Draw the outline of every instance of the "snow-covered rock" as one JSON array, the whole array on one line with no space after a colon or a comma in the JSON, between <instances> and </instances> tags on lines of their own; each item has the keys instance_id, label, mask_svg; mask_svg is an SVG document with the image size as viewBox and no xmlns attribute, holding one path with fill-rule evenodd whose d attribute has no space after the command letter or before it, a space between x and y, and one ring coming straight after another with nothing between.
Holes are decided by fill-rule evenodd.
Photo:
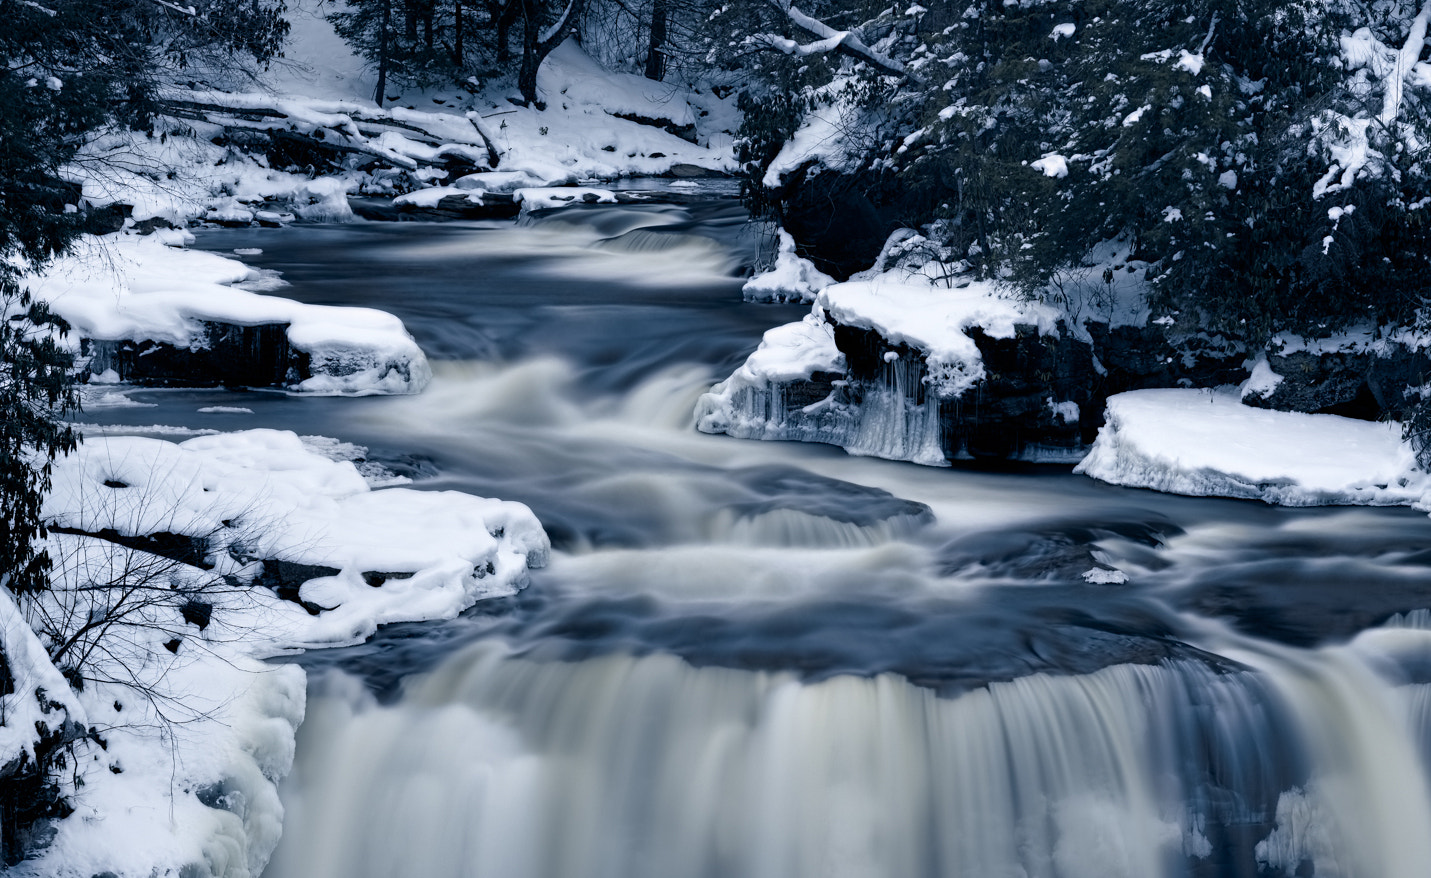
<instances>
[{"instance_id":1,"label":"snow-covered rock","mask_svg":"<svg viewBox=\"0 0 1431 878\"><path fill-rule=\"evenodd\" d=\"M694 131L697 115L687 99L687 93L676 85L659 82L636 75L608 71L589 56L575 39L568 39L552 51L544 60L537 74L538 93L547 103L599 108L614 116L636 120L662 123L670 129Z\"/></svg>"},{"instance_id":2,"label":"snow-covered rock","mask_svg":"<svg viewBox=\"0 0 1431 878\"><path fill-rule=\"evenodd\" d=\"M769 271L763 272L750 280L743 286L743 296L747 301L762 302L812 302L820 291L835 283L835 279L820 271L810 262L797 254L793 237L783 229L778 231L778 248L776 261Z\"/></svg>"},{"instance_id":3,"label":"snow-covered rock","mask_svg":"<svg viewBox=\"0 0 1431 878\"><path fill-rule=\"evenodd\" d=\"M1275 504L1297 506L1338 504L1431 506L1431 479L1416 466L1411 448L1401 440L1400 424L1361 421L1337 416L1263 410L1242 404L1236 392L1172 389L1127 392L1108 398L1106 421L1088 455L1075 471L1115 484L1183 494L1258 499Z\"/></svg>"},{"instance_id":4,"label":"snow-covered rock","mask_svg":"<svg viewBox=\"0 0 1431 878\"><path fill-rule=\"evenodd\" d=\"M44 515L62 532L53 533L48 548L56 560L55 588L18 604L0 588L0 632L7 655L37 670L15 696L6 696L6 717L79 720L99 730L95 743L82 743L66 792L76 811L53 825L56 835L41 853L7 873L25 878L149 878L152 874L257 878L281 835L282 806L276 784L290 770L295 732L304 715L304 673L296 664L267 664L263 658L295 649L359 642L384 623L449 618L476 601L511 594L525 584L528 568L545 564L550 543L526 506L457 493L371 487L353 464L285 431L255 431L204 436L180 444L136 437L86 439L77 453L58 461ZM78 695L44 659L43 637L120 609L117 630L80 670L87 684ZM265 567L274 558L320 573L286 598L264 586ZM187 536L209 570L160 552ZM12 714L9 698L33 699L39 685L56 704L50 711L17 701ZM0 754L27 746L0 724ZM138 589L122 592L90 585L125 581Z\"/></svg>"},{"instance_id":5,"label":"snow-covered rock","mask_svg":"<svg viewBox=\"0 0 1431 878\"><path fill-rule=\"evenodd\" d=\"M310 305L241 288L244 283L273 287L274 281L238 261L215 254L176 248L152 237L119 234L82 241L73 253L55 261L45 272L26 281L31 292L69 322L77 336L93 341L154 343L179 352L202 352L214 345L215 327L282 327L282 337L293 351L306 355L306 362L266 364L290 390L303 393L353 395L418 392L432 375L425 356L397 318L375 309Z\"/></svg>"},{"instance_id":6,"label":"snow-covered rock","mask_svg":"<svg viewBox=\"0 0 1431 878\"><path fill-rule=\"evenodd\" d=\"M972 282L961 288L944 288L928 282L914 282L887 275L871 281L845 283L825 288L817 298L817 304L838 324L872 330L892 345L904 344L920 352L928 369L927 383L935 395L947 400L959 397L986 376L979 348L969 332L976 328L988 338L1013 339L1019 325L1036 327L1041 334L1056 335L1061 313L1051 306L1019 300L996 289L992 282Z\"/></svg>"}]
</instances>

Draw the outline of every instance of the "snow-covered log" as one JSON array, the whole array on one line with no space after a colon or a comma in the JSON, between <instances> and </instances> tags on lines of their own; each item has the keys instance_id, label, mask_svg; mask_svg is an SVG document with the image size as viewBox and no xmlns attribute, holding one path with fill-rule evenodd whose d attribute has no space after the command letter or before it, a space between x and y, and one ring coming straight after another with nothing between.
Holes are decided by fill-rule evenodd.
<instances>
[{"instance_id":1,"label":"snow-covered log","mask_svg":"<svg viewBox=\"0 0 1431 878\"><path fill-rule=\"evenodd\" d=\"M334 153L334 163L349 154L365 155L392 166L412 170L425 166L458 164L476 166L483 162L495 169L502 156L477 114L462 116L426 113L397 108L390 110L365 107L354 102L301 100L264 95L174 91L164 96L164 112L173 117L215 125L239 140L252 142L255 138L299 144L312 151Z\"/></svg>"}]
</instances>

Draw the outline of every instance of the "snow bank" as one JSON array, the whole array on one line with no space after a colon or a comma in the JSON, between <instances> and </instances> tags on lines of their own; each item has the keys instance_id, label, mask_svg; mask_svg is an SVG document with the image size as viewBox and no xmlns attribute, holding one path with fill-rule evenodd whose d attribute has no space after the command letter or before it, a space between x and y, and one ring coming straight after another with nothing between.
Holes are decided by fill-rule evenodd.
<instances>
[{"instance_id":1,"label":"snow bank","mask_svg":"<svg viewBox=\"0 0 1431 878\"><path fill-rule=\"evenodd\" d=\"M287 337L292 347L309 355L311 375L289 386L296 392L352 395L419 392L431 377L427 359L397 317L375 309L310 305L240 289L236 284L260 280L259 273L235 260L220 255L171 247L152 237L118 234L83 241L73 254L56 260L43 275L28 280L29 291L70 322L78 336L96 340L157 341L180 349L202 347L206 336L203 321L246 326L287 323Z\"/></svg>"},{"instance_id":2,"label":"snow bank","mask_svg":"<svg viewBox=\"0 0 1431 878\"><path fill-rule=\"evenodd\" d=\"M538 94L549 104L587 105L600 108L608 114L663 121L678 128L694 126L697 119L696 112L687 100L683 89L635 75L608 71L586 54L576 40L568 39L550 53L543 62L537 74Z\"/></svg>"},{"instance_id":3,"label":"snow bank","mask_svg":"<svg viewBox=\"0 0 1431 878\"><path fill-rule=\"evenodd\" d=\"M775 265L769 270L751 279L743 286L743 295L746 301L771 302L812 302L820 291L837 282L833 278L819 271L811 262L798 256L793 237L783 229L778 231L778 251Z\"/></svg>"},{"instance_id":4,"label":"snow bank","mask_svg":"<svg viewBox=\"0 0 1431 878\"><path fill-rule=\"evenodd\" d=\"M1134 391L1109 398L1105 422L1090 452L1075 471L1115 484L1183 494L1259 499L1274 504L1297 506L1338 504L1409 505L1431 510L1431 479L1416 467L1411 449L1400 440L1400 424L1359 421L1335 416L1272 411L1241 405L1236 392L1167 389Z\"/></svg>"},{"instance_id":5,"label":"snow bank","mask_svg":"<svg viewBox=\"0 0 1431 878\"><path fill-rule=\"evenodd\" d=\"M913 279L902 280L895 271L873 280L838 284L821 291L816 302L836 323L876 331L893 346L904 344L923 352L928 370L927 382L937 395L946 399L958 397L983 379L985 374L979 350L967 331L976 326L992 338L1013 338L1017 325L1033 325L1043 334L1056 334L1062 313L1052 306L1010 298L998 291L990 281L974 281L961 288L949 289Z\"/></svg>"},{"instance_id":6,"label":"snow bank","mask_svg":"<svg viewBox=\"0 0 1431 878\"><path fill-rule=\"evenodd\" d=\"M85 201L91 205L130 204L134 222L158 217L179 225L194 222L283 224L295 220L341 222L352 220L347 194L393 196L444 184L495 192L692 171L738 173L733 143L742 118L733 95L722 99L708 89L675 87L603 69L570 40L547 57L538 73L538 87L547 105L545 109L516 105L509 77L474 95L469 82L403 90L389 82L389 101L382 109L372 104L375 72L334 33L319 0L300 0L289 7L293 28L284 56L254 78L227 77L240 91L172 89L166 96L190 104L209 121L158 117L151 132L110 131L86 144L64 176L82 185ZM317 135L357 151L319 179L270 167L266 157L227 144L226 129L257 133L274 129ZM500 159L492 174L468 174L466 184L449 179L446 157L483 170L489 165L488 142ZM680 130L687 141L656 124Z\"/></svg>"},{"instance_id":7,"label":"snow bank","mask_svg":"<svg viewBox=\"0 0 1431 878\"><path fill-rule=\"evenodd\" d=\"M290 432L260 430L198 437L181 444L131 437L86 440L77 453L59 461L44 514L60 527L133 536L166 532L198 539L211 570L86 535L55 534L49 548L57 558L58 587L26 604L31 626L52 619L82 620L116 601L114 589L85 589L86 584L142 580L160 594L192 595L212 609L201 625L174 599L144 607L89 668L92 675L70 716L87 716L105 743L80 750L71 818L57 822L54 842L38 857L11 870L24 878L86 878L98 874L143 878L155 874L257 878L279 838L283 813L275 784L291 768L295 731L304 714L304 673L295 665L267 665L260 658L296 648L358 642L384 623L450 617L480 599L511 594L525 583L528 567L545 563L550 546L541 527L526 506L451 492L422 492L404 488L372 489L350 461L330 459ZM307 608L262 586L263 558L335 568L337 573L304 582L297 592ZM15 632L0 589L0 618L7 652L24 647L27 624Z\"/></svg>"},{"instance_id":8,"label":"snow bank","mask_svg":"<svg viewBox=\"0 0 1431 878\"><path fill-rule=\"evenodd\" d=\"M35 748L42 736L60 735L68 725L88 726L85 710L58 669L52 664L43 646L32 631L8 590L0 587L0 643L3 647L4 668L0 668L11 691L0 696L0 772L34 764ZM4 783L4 775L0 773L0 783Z\"/></svg>"},{"instance_id":9,"label":"snow bank","mask_svg":"<svg viewBox=\"0 0 1431 878\"><path fill-rule=\"evenodd\" d=\"M372 491L352 462L331 460L310 450L292 433L264 429L197 437L179 444L136 436L91 439L57 465L43 514L58 526L94 533L108 529L126 537L168 532L206 539L211 553L231 553L220 560L220 571L247 576L256 573L252 560L266 559L336 568L339 573L313 586L314 602L334 610L269 627L264 637L274 648L359 642L381 624L411 618L447 618L481 599L512 594L525 580L527 567L545 563L548 544L539 523L525 506L458 493L394 488ZM402 574L378 589L364 583L363 573Z\"/></svg>"},{"instance_id":10,"label":"snow bank","mask_svg":"<svg viewBox=\"0 0 1431 878\"><path fill-rule=\"evenodd\" d=\"M803 167L812 164L823 164L838 169L844 165L846 151L845 134L852 126L852 112L841 103L819 105L805 116L800 126L785 143L767 168L761 184L767 188L775 189L784 185L786 177Z\"/></svg>"}]
</instances>

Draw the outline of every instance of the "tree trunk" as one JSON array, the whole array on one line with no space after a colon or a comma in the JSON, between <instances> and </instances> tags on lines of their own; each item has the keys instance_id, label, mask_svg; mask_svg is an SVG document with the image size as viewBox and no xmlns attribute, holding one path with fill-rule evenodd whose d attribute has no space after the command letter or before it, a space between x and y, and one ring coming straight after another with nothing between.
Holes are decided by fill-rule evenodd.
<instances>
[{"instance_id":1,"label":"tree trunk","mask_svg":"<svg viewBox=\"0 0 1431 878\"><path fill-rule=\"evenodd\" d=\"M534 0L520 0L522 19L522 54L518 78L518 88L526 105L544 109L544 105L538 100L536 84L536 75L542 59L539 55L540 43L538 37L539 24Z\"/></svg>"},{"instance_id":2,"label":"tree trunk","mask_svg":"<svg viewBox=\"0 0 1431 878\"><path fill-rule=\"evenodd\" d=\"M543 60L572 33L584 11L585 0L570 0L557 22L552 25L543 36L539 31L538 9L535 0L521 0L523 19L523 53L518 80L519 89L526 104L544 110L544 105L538 100L536 81L537 72Z\"/></svg>"},{"instance_id":3,"label":"tree trunk","mask_svg":"<svg viewBox=\"0 0 1431 878\"><path fill-rule=\"evenodd\" d=\"M515 21L521 0L508 0L500 5L492 4L492 14L496 29L496 61L499 66L509 64L511 60L510 43L510 30Z\"/></svg>"},{"instance_id":4,"label":"tree trunk","mask_svg":"<svg viewBox=\"0 0 1431 878\"><path fill-rule=\"evenodd\" d=\"M666 56L663 50L667 35L668 0L653 0L648 49L644 74L646 78L656 81L662 81L667 70Z\"/></svg>"},{"instance_id":5,"label":"tree trunk","mask_svg":"<svg viewBox=\"0 0 1431 878\"><path fill-rule=\"evenodd\" d=\"M389 59L389 35L392 0L384 0L382 11L380 27L378 73L374 99L378 107L382 107L385 97L387 74Z\"/></svg>"},{"instance_id":6,"label":"tree trunk","mask_svg":"<svg viewBox=\"0 0 1431 878\"><path fill-rule=\"evenodd\" d=\"M454 57L454 65L462 69L465 63L464 40L463 5L462 0L454 0L455 10Z\"/></svg>"}]
</instances>

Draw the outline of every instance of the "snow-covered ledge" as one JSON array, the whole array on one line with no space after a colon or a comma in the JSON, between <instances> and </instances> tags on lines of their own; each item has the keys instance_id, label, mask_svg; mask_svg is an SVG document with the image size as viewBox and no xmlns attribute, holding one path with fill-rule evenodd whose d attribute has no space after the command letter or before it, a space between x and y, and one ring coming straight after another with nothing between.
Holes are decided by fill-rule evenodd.
<instances>
[{"instance_id":1,"label":"snow-covered ledge","mask_svg":"<svg viewBox=\"0 0 1431 878\"><path fill-rule=\"evenodd\" d=\"M1075 471L1114 484L1188 495L1257 499L1280 505L1407 505L1431 511L1431 478L1416 465L1411 447L1401 440L1401 425L1393 422L1369 422L1331 415L1273 411L1243 405L1235 391L1156 389L1121 393L1107 399L1106 421L1088 455Z\"/></svg>"},{"instance_id":2,"label":"snow-covered ledge","mask_svg":"<svg viewBox=\"0 0 1431 878\"><path fill-rule=\"evenodd\" d=\"M1079 453L1081 405L1088 400L1093 360L1088 342L1066 336L1063 315L1056 308L1007 295L990 282L973 281L954 288L907 270L890 270L859 281L827 284L815 294L811 314L802 321L771 329L744 365L699 400L696 410L697 429L744 438L795 440L835 444L854 454L940 466L960 457L1003 454L1041 461L1073 462ZM990 355L996 367L985 368Z\"/></svg>"},{"instance_id":3,"label":"snow-covered ledge","mask_svg":"<svg viewBox=\"0 0 1431 878\"><path fill-rule=\"evenodd\" d=\"M276 785L292 766L295 732L305 713L305 676L299 666L262 661L279 652L360 642L383 623L450 618L480 600L514 594L549 556L548 537L527 506L454 492L426 492L397 486L374 489L351 461L330 459L342 446L308 440L284 431L258 430L200 437L183 443L128 437L86 440L78 452L58 461L44 515L54 525L48 548L57 563L54 589L13 603L0 588L0 632L7 655L42 673L2 706L26 725L84 721L97 737L80 743L73 778L64 778L75 813L56 822L49 847L6 872L19 878L149 878L154 874L199 878L257 878L281 835L283 810ZM94 613L122 614L121 631L81 669L88 683L76 694L46 659L45 648L29 630L93 618ZM287 599L265 585L265 570L276 559L306 573ZM203 567L145 550L178 544L189 537ZM13 758L32 744L0 724L0 756ZM118 580L137 583L136 598L83 586ZM53 707L43 714L30 701L41 684ZM157 534L167 538L154 544L128 538ZM403 480L377 474L381 485Z\"/></svg>"},{"instance_id":4,"label":"snow-covered ledge","mask_svg":"<svg viewBox=\"0 0 1431 878\"><path fill-rule=\"evenodd\" d=\"M81 240L74 252L55 261L44 274L28 279L28 290L71 324L75 335L90 342L95 373L113 370L115 379L143 378L124 374L126 368L138 370L141 359L185 365L187 360L204 361L205 370L180 369L184 372L209 371L223 383L279 385L295 392L328 395L402 394L420 392L432 376L426 357L396 316L375 309L310 305L254 291L282 286L282 282L226 256L182 248L194 239L185 231L162 230L148 236L118 234ZM138 351L128 358L116 343L137 343ZM237 374L233 379L223 377L226 366ZM251 380L254 375L270 376L266 381Z\"/></svg>"}]
</instances>

